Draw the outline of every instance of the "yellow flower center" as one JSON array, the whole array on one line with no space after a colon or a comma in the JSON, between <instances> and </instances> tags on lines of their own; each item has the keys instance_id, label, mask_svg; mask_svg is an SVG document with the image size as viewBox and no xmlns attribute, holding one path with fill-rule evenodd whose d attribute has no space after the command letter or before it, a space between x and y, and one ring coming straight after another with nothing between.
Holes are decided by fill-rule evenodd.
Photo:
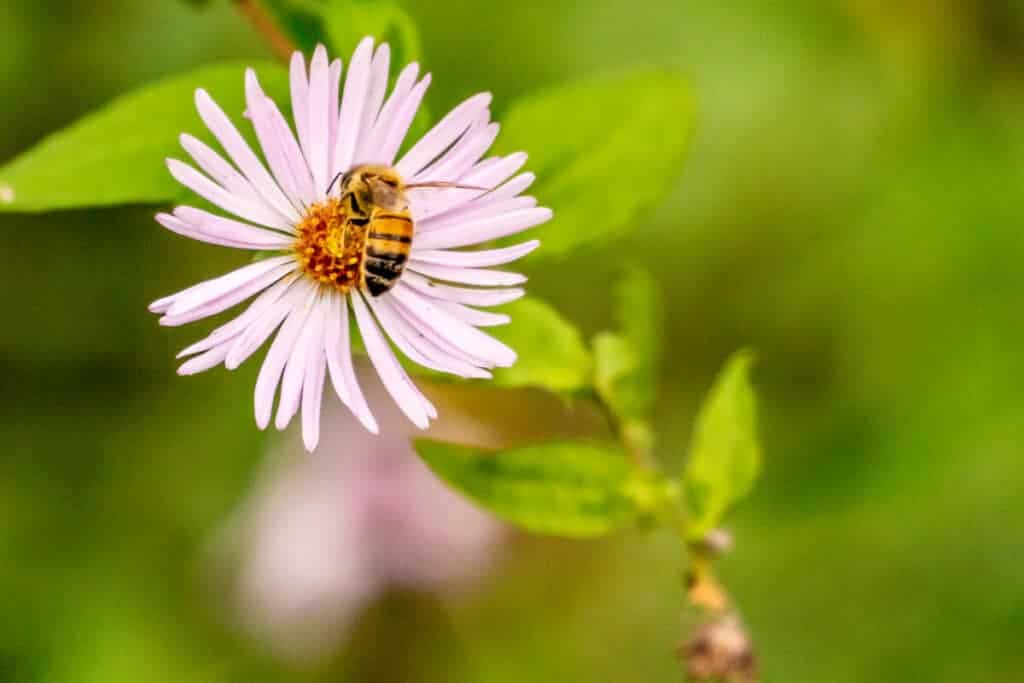
<instances>
[{"instance_id":1,"label":"yellow flower center","mask_svg":"<svg viewBox=\"0 0 1024 683\"><path fill-rule=\"evenodd\" d=\"M360 286L367 231L367 227L353 224L349 220L339 198L331 197L322 203L312 204L298 226L294 249L302 270L311 279L325 286L331 286L346 294L351 288Z\"/></svg>"}]
</instances>

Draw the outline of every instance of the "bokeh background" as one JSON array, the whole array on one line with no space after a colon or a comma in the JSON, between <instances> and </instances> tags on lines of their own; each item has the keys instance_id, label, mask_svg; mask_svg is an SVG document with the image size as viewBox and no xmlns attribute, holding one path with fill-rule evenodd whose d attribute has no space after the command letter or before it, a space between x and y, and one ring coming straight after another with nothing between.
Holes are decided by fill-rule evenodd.
<instances>
[{"instance_id":1,"label":"bokeh background","mask_svg":"<svg viewBox=\"0 0 1024 683\"><path fill-rule=\"evenodd\" d=\"M1024 452L1024 331L1019 300L1024 281L1024 5L1014 0L793 0L775 3L715 0L480 3L449 0L406 4L422 30L424 61L436 77L427 101L435 112L480 89L495 91L497 108L538 86L633 64L669 65L691 77L699 103L698 132L677 192L620 243L576 255L559 268L529 268L534 290L591 334L609 323L605 291L616 262L628 257L650 266L666 295L665 368L658 412L661 456L672 466L682 458L697 404L727 353L744 345L758 348L766 464L756 492L730 520L737 544L721 570L756 639L766 681L1019 681L1024 674ZM199 332L158 328L145 303L238 262L238 255L175 237L153 224L151 208L0 217L0 682L125 681L672 681L680 676L672 650L683 634L680 550L669 535L626 533L602 542L560 542L514 536L488 579L455 605L414 591L395 593L372 606L332 651L314 661L289 660L236 627L235 607L209 569L212 544L263 470L268 441L251 424L253 364L183 380L174 376L174 353ZM133 86L221 58L268 56L257 35L221 1L201 11L171 0L0 1L0 161Z\"/></svg>"}]
</instances>

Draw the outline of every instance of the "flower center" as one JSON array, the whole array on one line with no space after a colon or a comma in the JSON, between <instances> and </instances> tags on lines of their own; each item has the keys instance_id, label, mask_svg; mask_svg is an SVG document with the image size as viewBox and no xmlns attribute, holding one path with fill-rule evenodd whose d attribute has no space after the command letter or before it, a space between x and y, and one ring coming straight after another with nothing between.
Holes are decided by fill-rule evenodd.
<instances>
[{"instance_id":1,"label":"flower center","mask_svg":"<svg viewBox=\"0 0 1024 683\"><path fill-rule=\"evenodd\" d=\"M331 197L323 202L311 205L297 227L297 236L294 246L297 258L304 273L315 281L327 286L331 286L344 293L360 285L368 226L355 224L347 219L347 215L339 198Z\"/></svg>"}]
</instances>

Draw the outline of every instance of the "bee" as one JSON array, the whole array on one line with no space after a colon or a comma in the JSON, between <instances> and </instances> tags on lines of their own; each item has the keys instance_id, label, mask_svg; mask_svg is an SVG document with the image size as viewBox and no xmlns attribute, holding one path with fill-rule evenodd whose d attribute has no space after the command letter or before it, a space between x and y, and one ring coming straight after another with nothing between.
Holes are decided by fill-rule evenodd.
<instances>
[{"instance_id":1,"label":"bee","mask_svg":"<svg viewBox=\"0 0 1024 683\"><path fill-rule=\"evenodd\" d=\"M414 228L407 192L414 189L431 187L469 189L487 192L488 188L460 185L447 182L430 182L406 184L395 169L388 166L367 164L358 166L336 177L328 187L328 194L339 179L340 204L345 216L345 228L339 235L365 234L359 279L362 287L375 298L393 288L402 274L411 252Z\"/></svg>"}]
</instances>

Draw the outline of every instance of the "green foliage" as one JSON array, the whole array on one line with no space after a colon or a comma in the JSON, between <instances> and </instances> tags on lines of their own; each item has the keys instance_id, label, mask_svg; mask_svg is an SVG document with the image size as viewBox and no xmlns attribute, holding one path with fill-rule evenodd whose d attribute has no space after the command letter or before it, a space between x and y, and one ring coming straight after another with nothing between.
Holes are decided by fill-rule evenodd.
<instances>
[{"instance_id":1,"label":"green foliage","mask_svg":"<svg viewBox=\"0 0 1024 683\"><path fill-rule=\"evenodd\" d=\"M660 331L660 297L653 280L648 271L635 267L625 269L614 290L614 316L620 331L599 333L593 340L595 364L594 385L601 398L623 422L649 419L656 395L656 372Z\"/></svg>"},{"instance_id":2,"label":"green foliage","mask_svg":"<svg viewBox=\"0 0 1024 683\"><path fill-rule=\"evenodd\" d=\"M494 374L494 382L500 386L513 387L534 386L555 392L568 393L581 390L589 385L593 361L577 329L549 305L535 298L527 298L509 304L502 309L513 318L509 325L490 329L490 333L516 350L519 356L517 363L509 368L498 368Z\"/></svg>"},{"instance_id":3,"label":"green foliage","mask_svg":"<svg viewBox=\"0 0 1024 683\"><path fill-rule=\"evenodd\" d=\"M320 42L328 46L332 56L350 55L360 40L367 35L390 44L393 64L404 64L420 57L420 42L418 32L412 19L398 3L388 0L260 0L297 47L308 55Z\"/></svg>"},{"instance_id":4,"label":"green foliage","mask_svg":"<svg viewBox=\"0 0 1024 683\"><path fill-rule=\"evenodd\" d=\"M503 131L498 141L499 153L527 150L539 179L534 189L543 202L555 208L555 220L544 232L544 247L533 258L563 256L582 246L598 244L619 236L645 218L645 213L673 187L679 173L692 129L693 105L688 85L678 75L661 71L642 70L545 90L515 102L503 119Z\"/></svg>"},{"instance_id":5,"label":"green foliage","mask_svg":"<svg viewBox=\"0 0 1024 683\"><path fill-rule=\"evenodd\" d=\"M631 492L633 480L630 466L622 449L616 445L579 442L554 442L496 452L420 440L416 445L418 452L441 478L500 517L533 532L570 537L590 537L602 535L624 526L638 516Z\"/></svg>"},{"instance_id":6,"label":"green foliage","mask_svg":"<svg viewBox=\"0 0 1024 683\"><path fill-rule=\"evenodd\" d=\"M683 485L689 517L689 533L692 539L698 539L719 524L724 514L750 491L759 473L761 453L758 439L756 397L748 375L755 358L750 351L740 351L729 359L704 403L697 418L692 446L683 477Z\"/></svg>"},{"instance_id":7,"label":"green foliage","mask_svg":"<svg viewBox=\"0 0 1024 683\"><path fill-rule=\"evenodd\" d=\"M237 120L245 108L243 88L244 63L228 63L204 68L152 84L119 98L67 128L48 137L0 170L0 211L30 212L127 204L163 203L185 196L187 192L169 174L164 163L165 158L185 155L177 140L182 132L188 132L210 143L214 143L195 111L194 92L199 87L207 89L222 108ZM272 96L282 96L288 91L286 71L274 63L256 63L263 88Z\"/></svg>"}]
</instances>

